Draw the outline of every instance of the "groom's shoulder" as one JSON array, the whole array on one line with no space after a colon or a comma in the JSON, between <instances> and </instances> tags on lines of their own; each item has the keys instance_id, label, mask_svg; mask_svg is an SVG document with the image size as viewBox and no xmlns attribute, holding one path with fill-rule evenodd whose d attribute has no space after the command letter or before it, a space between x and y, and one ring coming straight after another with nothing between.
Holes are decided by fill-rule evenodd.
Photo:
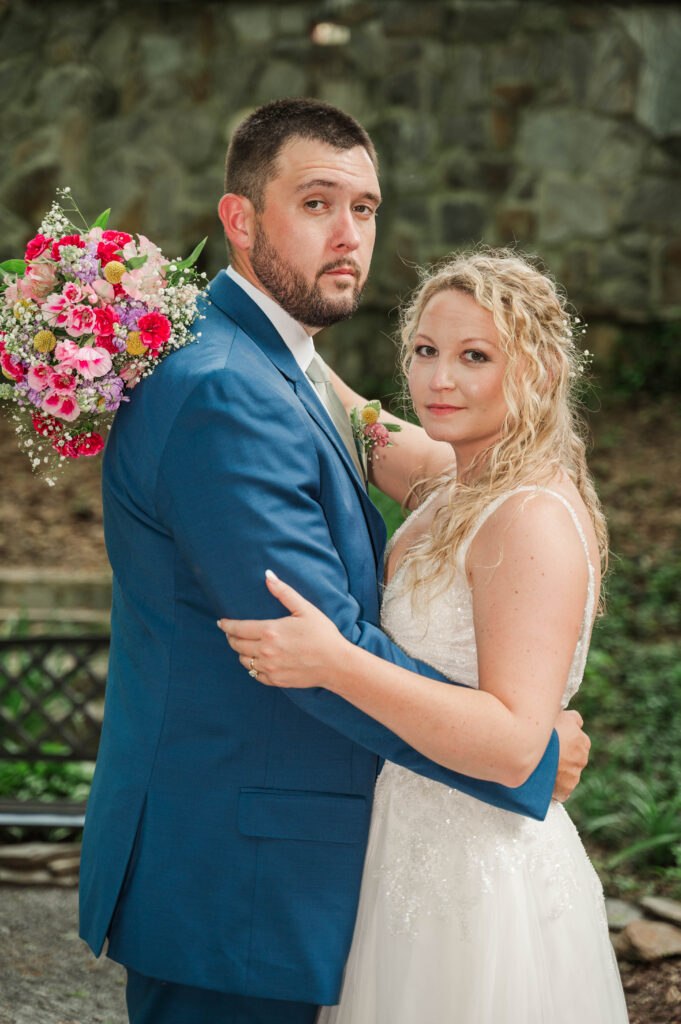
<instances>
[{"instance_id":1,"label":"groom's shoulder","mask_svg":"<svg viewBox=\"0 0 681 1024\"><path fill-rule=\"evenodd\" d=\"M209 290L200 300L198 315L192 327L193 341L168 356L144 383L150 392L171 390L177 394L186 394L209 379L224 375L224 380L254 373L254 365L262 361L262 353L255 342L230 314L230 307L219 306L212 300Z\"/></svg>"}]
</instances>

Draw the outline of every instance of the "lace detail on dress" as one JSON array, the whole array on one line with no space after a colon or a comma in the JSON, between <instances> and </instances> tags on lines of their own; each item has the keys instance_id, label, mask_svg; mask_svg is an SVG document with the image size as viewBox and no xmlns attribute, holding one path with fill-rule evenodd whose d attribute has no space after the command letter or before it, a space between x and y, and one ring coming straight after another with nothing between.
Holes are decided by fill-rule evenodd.
<instances>
[{"instance_id":1,"label":"lace detail on dress","mask_svg":"<svg viewBox=\"0 0 681 1024\"><path fill-rule=\"evenodd\" d=\"M505 876L521 873L531 876L534 884L542 889L549 918L554 919L573 907L578 894L583 894L586 857L574 827L561 804L552 801L546 819L541 823L491 806L393 764L386 764L378 780L374 810L376 832L390 834L390 841L383 850L375 850L374 875L386 899L391 932L415 938L419 933L419 922L423 915L441 917L458 924L462 937L467 936L472 912L485 896L494 896L505 884ZM587 898L600 905L603 896L600 880L589 863ZM566 832L575 840L566 842Z\"/></svg>"},{"instance_id":2,"label":"lace detail on dress","mask_svg":"<svg viewBox=\"0 0 681 1024\"><path fill-rule=\"evenodd\" d=\"M387 762L377 782L370 848L373 873L387 903L392 932L418 935L421 914L451 917L466 933L472 908L486 895L495 893L500 877L523 871L542 879L552 918L570 908L587 877L593 901L602 899L601 883L589 864L585 874L585 854L563 806L553 802L543 823L502 810ZM588 588L580 634L563 695L563 707L578 689L584 670L595 600L595 575L583 529L569 502L561 494L538 487L522 487L499 498L485 509L457 556L457 571L450 586L412 607L410 591L395 585L403 566L399 565L385 589L381 627L411 656L427 662L451 679L477 688L478 674L471 591L465 573L465 558L470 542L482 523L510 496L523 491L551 493L568 509L584 546L589 569ZM574 835L574 841L566 842L566 832Z\"/></svg>"}]
</instances>

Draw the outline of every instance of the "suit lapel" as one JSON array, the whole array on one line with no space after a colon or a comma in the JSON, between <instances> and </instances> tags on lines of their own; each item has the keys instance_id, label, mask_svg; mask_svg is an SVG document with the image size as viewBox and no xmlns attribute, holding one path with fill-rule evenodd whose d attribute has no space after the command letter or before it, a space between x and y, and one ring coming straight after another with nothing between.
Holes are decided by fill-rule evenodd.
<instances>
[{"instance_id":1,"label":"suit lapel","mask_svg":"<svg viewBox=\"0 0 681 1024\"><path fill-rule=\"evenodd\" d=\"M290 381L297 396L308 413L330 441L350 476L357 492L368 526L379 570L382 570L382 560L385 541L385 529L382 518L369 498L363 482L347 449L326 411L314 394L312 387L284 341L267 316L239 285L232 281L223 269L212 281L207 291L211 302L238 325L258 346L284 377Z\"/></svg>"}]
</instances>

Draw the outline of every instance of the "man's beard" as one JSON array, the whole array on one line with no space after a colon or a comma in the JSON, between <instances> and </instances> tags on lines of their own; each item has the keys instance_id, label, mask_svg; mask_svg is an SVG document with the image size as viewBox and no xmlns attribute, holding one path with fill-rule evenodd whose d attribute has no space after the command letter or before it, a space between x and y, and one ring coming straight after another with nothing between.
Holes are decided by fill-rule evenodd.
<instances>
[{"instance_id":1,"label":"man's beard","mask_svg":"<svg viewBox=\"0 0 681 1024\"><path fill-rule=\"evenodd\" d=\"M360 285L360 269L356 261L349 257L344 257L323 266L312 284L308 283L300 272L283 258L272 244L260 223L257 223L250 258L251 265L258 279L280 306L297 322L308 327L323 328L352 316L358 308L364 284ZM343 292L335 301L325 297L319 285L319 279L324 273L342 266L350 266L355 272L353 291Z\"/></svg>"}]
</instances>

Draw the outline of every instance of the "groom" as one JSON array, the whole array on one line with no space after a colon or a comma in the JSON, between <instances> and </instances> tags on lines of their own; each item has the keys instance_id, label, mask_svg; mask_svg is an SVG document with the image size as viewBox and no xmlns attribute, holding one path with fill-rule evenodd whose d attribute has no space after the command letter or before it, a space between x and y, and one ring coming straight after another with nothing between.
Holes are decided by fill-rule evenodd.
<instances>
[{"instance_id":1,"label":"groom","mask_svg":"<svg viewBox=\"0 0 681 1024\"><path fill-rule=\"evenodd\" d=\"M328 614L351 640L405 667L437 677L435 671L405 656L377 627L385 527L369 499L312 343L315 331L353 314L368 274L380 198L375 151L365 130L343 112L311 99L273 102L251 114L236 130L227 156L226 193L218 207L231 252L231 267L212 280L196 341L164 361L118 414L104 455L103 488L106 539L114 574L111 657L104 728L84 833L81 873L81 933L98 955L108 935L108 954L128 968L128 1007L132 1024L312 1024L318 1004L336 1001L353 928L377 767L383 757L498 806L536 817L544 816L554 785L559 746L555 732L540 765L525 785L514 790L457 775L429 761L383 727L324 689L281 691L251 680L215 625L217 617L273 617L281 611L264 586L265 568L272 568ZM560 726L566 760L561 788L574 787L589 744L569 714Z\"/></svg>"}]
</instances>

